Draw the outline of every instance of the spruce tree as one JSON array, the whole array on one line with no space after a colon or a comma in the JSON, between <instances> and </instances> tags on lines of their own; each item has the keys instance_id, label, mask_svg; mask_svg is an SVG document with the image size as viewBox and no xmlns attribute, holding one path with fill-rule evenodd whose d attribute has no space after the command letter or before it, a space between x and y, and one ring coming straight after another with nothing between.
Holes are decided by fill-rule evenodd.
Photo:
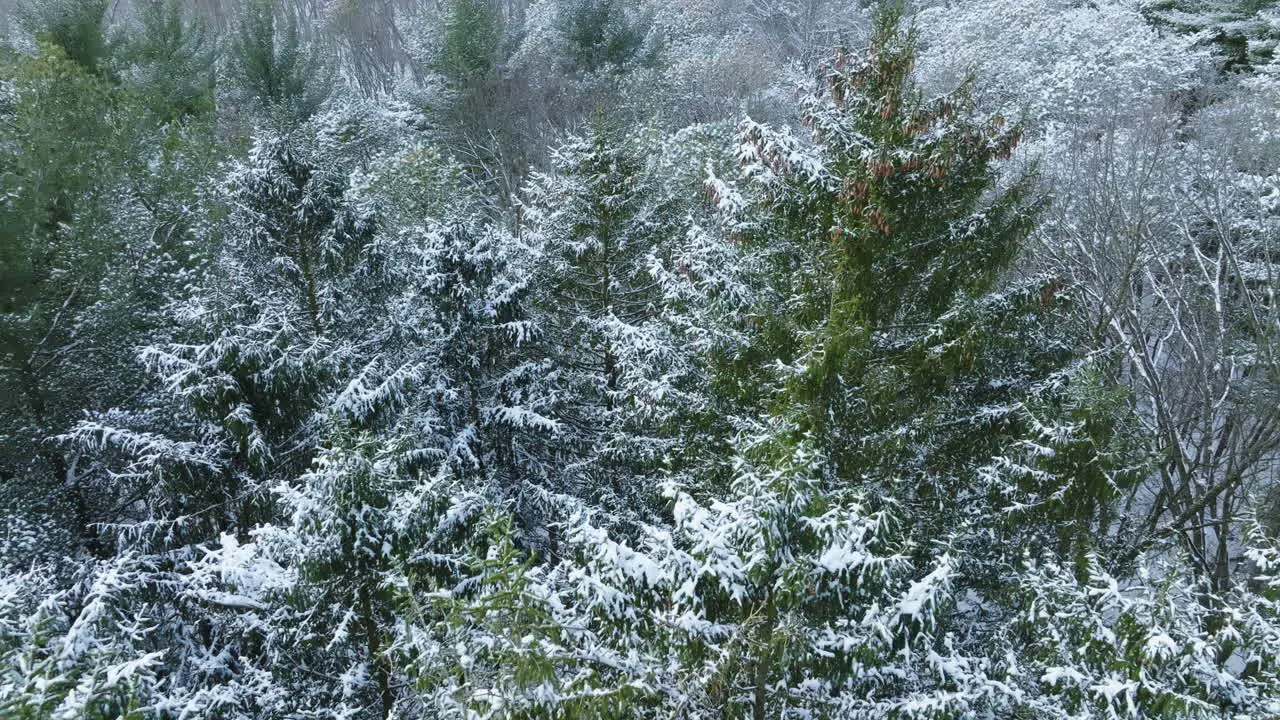
<instances>
[{"instance_id":1,"label":"spruce tree","mask_svg":"<svg viewBox=\"0 0 1280 720\"><path fill-rule=\"evenodd\" d=\"M229 69L236 87L247 96L248 103L269 119L290 129L315 114L332 90L330 75L320 48L305 41L297 19L280 7L278 0L249 0L243 7L230 47Z\"/></svg>"},{"instance_id":2,"label":"spruce tree","mask_svg":"<svg viewBox=\"0 0 1280 720\"><path fill-rule=\"evenodd\" d=\"M142 350L142 358L181 411L171 435L183 439L194 436L217 447L218 462L191 478L185 471L169 477L180 485L170 488L164 501L178 503L173 509L213 504L222 508L221 517L202 520L245 528L260 520L264 491L280 479L299 475L310 463L312 445L318 440L323 416L315 415L325 401L361 364L357 338L374 331L366 319L378 313L377 297L381 287L379 256L373 245L378 220L368 208L356 207L348 195L340 158L268 136L260 139L247 161L232 169L222 189L226 215L204 227L208 243L216 243L206 275L188 300L175 304L175 343L157 343ZM212 468L215 478L200 477Z\"/></svg>"},{"instance_id":3,"label":"spruce tree","mask_svg":"<svg viewBox=\"0 0 1280 720\"><path fill-rule=\"evenodd\" d=\"M512 714L603 714L591 697L639 716L955 717L1007 712L1017 703L1003 688L1010 668L990 657L989 629L954 600L960 592L982 590L987 559L972 562L977 547L990 551L990 489L976 471L1013 439L1016 422L994 423L1004 436L975 442L993 429L978 422L948 432L950 425L983 409L972 399L982 376L977 363L1036 371L1022 364L1033 334L1015 333L1007 341L999 331L1020 328L1025 306L993 292L998 271L1011 261L1034 210L1024 177L1008 192L995 192L993 162L1012 150L1017 131L978 118L961 95L926 103L910 87L912 44L894 12L882 11L867 55L859 60L838 57L826 85L801 106L816 136L812 146L785 133L747 122L742 143L747 161L743 194L717 186L722 203L746 208L734 226L763 302L746 319L743 345L718 386L740 392L727 483L668 484L674 527L640 524L626 541L604 513L587 512L564 522L557 561L529 576L508 579L472 601L491 608L500 596L533 605L524 629L539 662L511 642L512 634L485 627L485 647L504 647L527 674L506 675L498 668L470 690L476 699L498 696ZM629 277L591 254L626 236L601 219L630 216L620 211L634 195L617 190L578 193L606 211L584 213L567 202L563 215L581 218L564 234L579 259L565 273L579 308L571 317L590 319L584 300ZM609 391L608 350L615 346L597 340L593 380ZM970 507L956 512L937 503L940 495L968 482ZM596 188L619 176L616 160L587 175ZM1030 381L997 396L1015 403ZM586 628L582 633L560 635L540 627Z\"/></svg>"},{"instance_id":4,"label":"spruce tree","mask_svg":"<svg viewBox=\"0 0 1280 720\"><path fill-rule=\"evenodd\" d=\"M609 512L631 513L645 507L645 473L654 471L668 444L659 425L662 396L670 381L672 354L670 330L663 322L663 290L654 270L665 265L680 230L680 207L656 183L628 140L611 131L598 115L589 136L573 140L554 154L554 173L537 176L523 211L526 227L540 247L542 259L532 283L544 291L538 302L537 323L541 345L552 368L550 379L558 400L556 418L562 425L558 446L566 466L559 487L581 497L602 498Z\"/></svg>"},{"instance_id":5,"label":"spruce tree","mask_svg":"<svg viewBox=\"0 0 1280 720\"><path fill-rule=\"evenodd\" d=\"M754 255L754 275L762 303L744 326L749 340L728 352L721 386L752 409L794 419L799 435L813 437L830 459L830 484L875 487L905 503L923 539L948 537L984 513L976 508L1022 493L1037 503L1076 481L1070 474L1039 473L1044 485L1009 489L1010 478L988 471L995 459L1008 455L1036 425L1028 407L1062 407L1054 395L1064 386L1074 353L1053 315L1068 301L1051 278L1014 279L1008 272L1044 201L1034 195L1033 177L1025 172L1001 179L996 164L1014 152L1021 130L1000 117L981 117L965 85L941 97L927 100L913 82L914 36L890 5L880 9L866 56L838 54L823 77L823 89L802 102L802 123L811 130L814 143L752 122L744 125L744 210L731 230ZM1040 425L1059 425L1041 412Z\"/></svg>"}]
</instances>

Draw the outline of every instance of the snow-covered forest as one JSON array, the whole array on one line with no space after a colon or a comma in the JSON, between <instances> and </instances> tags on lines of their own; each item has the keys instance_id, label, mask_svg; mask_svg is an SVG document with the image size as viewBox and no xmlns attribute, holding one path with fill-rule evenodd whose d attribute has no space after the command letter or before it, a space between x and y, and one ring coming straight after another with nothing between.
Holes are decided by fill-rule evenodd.
<instances>
[{"instance_id":1,"label":"snow-covered forest","mask_svg":"<svg viewBox=\"0 0 1280 720\"><path fill-rule=\"evenodd\" d=\"M1246 0L8 0L0 11L0 719L611 719L1280 718L1280 2Z\"/></svg>"}]
</instances>

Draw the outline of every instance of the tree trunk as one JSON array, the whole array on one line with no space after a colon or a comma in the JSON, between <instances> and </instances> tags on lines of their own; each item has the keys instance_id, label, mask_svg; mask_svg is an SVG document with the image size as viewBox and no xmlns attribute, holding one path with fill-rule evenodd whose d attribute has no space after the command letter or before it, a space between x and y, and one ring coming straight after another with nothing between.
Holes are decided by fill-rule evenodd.
<instances>
[{"instance_id":1,"label":"tree trunk","mask_svg":"<svg viewBox=\"0 0 1280 720\"><path fill-rule=\"evenodd\" d=\"M366 585L362 585L359 592L359 597L365 630L367 649L370 664L378 689L382 711L380 717L389 718L395 702L390 685L389 670L381 652L381 640L377 620L373 612L371 593Z\"/></svg>"},{"instance_id":2,"label":"tree trunk","mask_svg":"<svg viewBox=\"0 0 1280 720\"><path fill-rule=\"evenodd\" d=\"M768 687L770 675L772 655L773 635L776 623L776 614L772 599L768 599L764 608L765 616L758 637L761 647L756 659L754 671L754 681L752 720L767 720L768 696Z\"/></svg>"}]
</instances>

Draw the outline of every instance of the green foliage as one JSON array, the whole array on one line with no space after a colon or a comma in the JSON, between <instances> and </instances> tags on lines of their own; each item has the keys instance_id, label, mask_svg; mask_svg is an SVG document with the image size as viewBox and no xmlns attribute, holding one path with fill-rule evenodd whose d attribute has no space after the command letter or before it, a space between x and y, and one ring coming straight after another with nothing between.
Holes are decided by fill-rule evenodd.
<instances>
[{"instance_id":1,"label":"green foliage","mask_svg":"<svg viewBox=\"0 0 1280 720\"><path fill-rule=\"evenodd\" d=\"M5 495L20 497L33 488L43 502L33 511L77 525L87 521L88 503L78 488L65 482L67 466L61 452L44 442L48 436L64 430L92 399L110 403L122 389L117 380L127 376L127 338L134 321L127 309L131 275L109 272L113 262L127 253L131 243L112 224L111 206L120 187L121 167L129 149L106 82L66 56L58 46L44 44L39 55L21 58L3 70L12 93L0 129L0 475L21 479L6 488ZM79 526L74 532L92 536L90 529Z\"/></svg>"},{"instance_id":2,"label":"green foliage","mask_svg":"<svg viewBox=\"0 0 1280 720\"><path fill-rule=\"evenodd\" d=\"M666 323L664 291L655 268L669 265L674 245L682 230L680 200L664 192L635 148L635 141L610 128L598 114L587 137L573 139L553 154L554 174L536 176L522 213L530 236L538 240L542 256L532 283L541 290L536 316L548 365L557 370L548 378L558 398L556 414L567 425L554 444L568 456L578 458L560 481L565 491L602 499L603 506L622 514L642 513L653 501L650 477L674 442L670 428L663 428L685 371L674 351L674 328Z\"/></svg>"},{"instance_id":3,"label":"green foliage","mask_svg":"<svg viewBox=\"0 0 1280 720\"><path fill-rule=\"evenodd\" d=\"M1182 568L1167 561L1139 571L1140 583L1123 583L1103 569L1099 557L1088 553L1073 571L1049 559L1030 564L1023 572L1016 623L1011 628L1027 649L1023 651L1026 691L1024 708L1039 717L1074 718L1123 713L1150 718L1217 718L1255 708L1274 713L1277 684L1276 603L1244 591L1225 597L1212 597L1181 575ZM1275 582L1275 545L1255 537L1249 554L1258 560L1259 581Z\"/></svg>"},{"instance_id":4,"label":"green foliage","mask_svg":"<svg viewBox=\"0 0 1280 720\"><path fill-rule=\"evenodd\" d=\"M773 211L782 232L801 240L800 248L815 255L820 277L807 280L818 290L795 314L795 328L803 338L801 347L813 356L801 381L793 390L821 426L839 384L857 387L873 358L867 356L875 333L934 321L955 304L990 290L999 272L1013 259L1034 218L1034 208L1027 205L1028 179L989 198L995 178L992 161L1009 156L1020 135L1000 118L985 121L974 118L967 89L927 102L909 80L915 57L914 36L899 30L897 14L882 10L865 60L838 56L827 78L827 93L806 103L803 115L825 152L827 176L816 194L805 186L812 181L800 175L798 192L775 198ZM761 148L765 163L782 161Z\"/></svg>"},{"instance_id":5,"label":"green foliage","mask_svg":"<svg viewBox=\"0 0 1280 720\"><path fill-rule=\"evenodd\" d=\"M291 310L304 320L314 337L324 335L336 310L332 287L365 259L364 248L372 241L375 225L345 203L346 179L332 169L307 160L281 142L273 142L255 152L255 164L266 172L249 172L236 179L233 199L238 220L250 223L241 245L234 250L244 253L242 260L255 276L267 268L255 267L257 263L270 263L285 280L294 306ZM264 284L275 278L259 275Z\"/></svg>"},{"instance_id":6,"label":"green foliage","mask_svg":"<svg viewBox=\"0 0 1280 720\"><path fill-rule=\"evenodd\" d=\"M10 190L5 199L0 262L4 291L0 309L11 313L30 306L39 294L39 289L73 254L93 254L94 244L81 246L66 234L77 232L76 219L92 207L93 194L110 166L110 153L118 149L116 132L109 109L109 86L70 60L57 46L45 45L40 55L21 59L7 71L14 85L14 94L6 122L4 182Z\"/></svg>"},{"instance_id":7,"label":"green foliage","mask_svg":"<svg viewBox=\"0 0 1280 720\"><path fill-rule=\"evenodd\" d=\"M513 544L514 529L511 517L493 507L474 517L474 509L466 517L474 525L454 548L461 550L456 572L447 582L421 585L420 590L431 590L415 602L416 620L431 629L445 657L419 656L410 660L409 670L420 692L446 692L451 704L468 711L502 717L542 717L568 711L572 717L594 718L602 716L581 706L572 711L550 697L538 701L539 689L559 688L568 633L557 620L554 604L548 602L531 558ZM466 638L486 637L484 645L471 645Z\"/></svg>"},{"instance_id":8,"label":"green foliage","mask_svg":"<svg viewBox=\"0 0 1280 720\"><path fill-rule=\"evenodd\" d=\"M39 40L58 47L67 58L88 72L101 75L107 73L112 47L106 37L104 22L104 16L110 6L110 0L28 0L19 7L17 14L20 25Z\"/></svg>"},{"instance_id":9,"label":"green foliage","mask_svg":"<svg viewBox=\"0 0 1280 720\"><path fill-rule=\"evenodd\" d=\"M395 153L382 156L374 162L367 173L363 173L358 187L362 194L377 198L388 227L408 227L420 222L425 218L458 219L469 217L479 209L476 194L468 188L463 168L434 145L426 142L416 142Z\"/></svg>"},{"instance_id":10,"label":"green foliage","mask_svg":"<svg viewBox=\"0 0 1280 720\"><path fill-rule=\"evenodd\" d=\"M187 233L198 190L220 149L208 145L208 125L171 124L161 131L157 126L167 119L149 108L148 81L132 72L140 67L114 64L121 77L114 80L71 59L58 44L42 43L37 54L16 56L3 67L5 93L0 140L0 369L0 475L20 479L3 490L4 500L18 502L55 537L66 528L92 547L102 550L94 524L113 511L121 485L93 486L101 480L52 438L66 432L89 411L107 410L136 392L140 377L133 353L140 336L162 325L161 310L177 287L190 278L192 247Z\"/></svg>"},{"instance_id":11,"label":"green foliage","mask_svg":"<svg viewBox=\"0 0 1280 720\"><path fill-rule=\"evenodd\" d=\"M1273 444L1235 445L1231 433L1266 439L1274 428L1273 288L1276 178L1229 171L1235 209L1157 219L1146 205L1160 179L1117 202L1062 204L1069 251L1136 294L1131 315L1177 319L1111 353L1091 352L1100 335L1129 330L1081 305L1113 300L1053 271L1021 273L1018 257L1044 203L1032 172L1015 161L1023 129L979 108L977 84L926 97L916 79L917 40L892 1L879 4L866 54L838 53L810 86L793 127L726 120L669 133L666 111L709 88L722 99L674 114L687 119L786 97L765 53L822 54L833 16L862 17L854 2L727 2L588 0L414 2L247 0L220 47L208 3L138 0L104 26L105 1L42 0L22 11L39 47L6 51L0 69L0 716L23 718L688 718L767 718L1164 717L1280 715L1280 548L1235 516L1245 491L1273 486ZM1224 574L1205 584L1167 547L1195 532L1218 541ZM1214 415L1236 399L1187 384L1217 374L1248 387L1238 413ZM328 99L336 73L390 96ZM1090 45L1116 15L1072 7ZM1088 98L1100 82L1072 71L1045 84ZM584 118L603 97L645 130ZM1202 459L1178 486L1161 473L1188 446ZM433 59L400 75L403 41L434 49ZM1098 252L1112 233L1140 248L1139 263ZM1217 199L1189 161L1183 200ZM1125 143L1083 133L1082 152L1119 152ZM1173 499L1194 512L1143 516L1133 509ZM1202 422L1164 413L1164 402L1206 407ZM1147 397L1124 389L1146 373L1166 379ZM1183 122L1170 138L1191 148L1203 122ZM1238 484L1218 486L1198 469L1222 467ZM1080 182L1126 184L1087 167ZM1171 351L1195 331L1206 340L1182 355ZM1036 72L1002 66L1015 86ZM739 183L717 179L741 160ZM406 16L443 23L402 29ZM1234 87L1214 111L1233 112Z\"/></svg>"},{"instance_id":12,"label":"green foliage","mask_svg":"<svg viewBox=\"0 0 1280 720\"><path fill-rule=\"evenodd\" d=\"M140 28L126 36L120 55L136 72L131 81L147 110L145 120L152 124L160 125L208 115L214 110L215 65L217 50L205 24L197 17L188 17L181 0L146 0L139 8Z\"/></svg>"},{"instance_id":13,"label":"green foliage","mask_svg":"<svg viewBox=\"0 0 1280 720\"><path fill-rule=\"evenodd\" d=\"M495 10L492 0L449 0L448 17L444 27L441 50L435 64L436 71L443 75L450 86L459 90L474 89L492 80L491 75L499 58L499 49L502 36L501 19Z\"/></svg>"},{"instance_id":14,"label":"green foliage","mask_svg":"<svg viewBox=\"0 0 1280 720\"><path fill-rule=\"evenodd\" d=\"M640 57L646 40L644 24L630 12L628 4L619 0L567 0L562 9L563 32L568 44L568 60L574 72L585 75L608 69L619 71Z\"/></svg>"},{"instance_id":15,"label":"green foliage","mask_svg":"<svg viewBox=\"0 0 1280 720\"><path fill-rule=\"evenodd\" d=\"M176 315L170 341L156 343L142 350L141 359L174 395L164 405L185 418L178 432L197 434L209 452L179 453L182 460L155 485L162 503L178 509L215 505L234 523L253 524L270 508L267 487L308 468L313 451L296 452L297 437L317 439L321 417L314 414L351 360L351 347L343 342L350 322L363 323L346 312L350 306L371 307L370 296L380 291L376 253L369 252L377 222L354 209L348 201L346 179L332 159L295 151L283 141L262 139L246 162L234 166L217 196L221 213L192 233L208 247L209 269L181 305L170 309Z\"/></svg>"},{"instance_id":16,"label":"green foliage","mask_svg":"<svg viewBox=\"0 0 1280 720\"><path fill-rule=\"evenodd\" d=\"M1143 6L1142 11L1154 24L1174 32L1199 36L1200 42L1212 49L1218 60L1220 72L1224 74L1238 73L1246 75L1265 70L1274 60L1276 39L1280 38L1270 17L1276 5L1275 0L1160 0Z\"/></svg>"},{"instance_id":17,"label":"green foliage","mask_svg":"<svg viewBox=\"0 0 1280 720\"><path fill-rule=\"evenodd\" d=\"M46 589L51 578L42 578L36 569L4 580L14 584L0 592L0 696L0 713L5 717L26 720L52 720L69 716L89 720L140 720L146 716L145 700L155 689L165 650L151 650L134 655L127 641L146 647L147 617L131 612L138 592L147 590L143 579L148 569L134 558L123 558L104 563L103 573L85 572L75 585L51 596ZM13 596L17 593L45 591L44 603L32 603L32 597ZM111 636L127 638L121 645L102 641Z\"/></svg>"},{"instance_id":18,"label":"green foliage","mask_svg":"<svg viewBox=\"0 0 1280 720\"><path fill-rule=\"evenodd\" d=\"M1154 460L1136 439L1140 437L1127 394L1094 365L1086 364L1049 377L1043 384L1034 388L1021 411L1027 435L1018 443L1026 452L1022 463L1009 461L1016 454L1006 453L996 464L1011 483L1006 500L1014 509L1006 519L1013 524L1053 527L1057 535L1055 549L1063 556L1107 549L1115 541L1097 530L1127 524L1129 519L1116 517L1118 501L1152 471Z\"/></svg>"},{"instance_id":19,"label":"green foliage","mask_svg":"<svg viewBox=\"0 0 1280 720\"><path fill-rule=\"evenodd\" d=\"M483 182L487 191L503 196L505 204L511 202L532 162L542 151L529 141L538 134L537 118L530 116L524 84L502 65L506 57L504 20L494 0L452 0L447 5L443 26L429 68L442 79L446 89L433 109L441 120L442 133L474 179Z\"/></svg>"},{"instance_id":20,"label":"green foliage","mask_svg":"<svg viewBox=\"0 0 1280 720\"><path fill-rule=\"evenodd\" d=\"M396 557L408 552L407 538L389 521L388 512L401 475L392 446L340 426L330 430L326 448L317 458L312 470L300 477L297 489L285 489L285 502L291 507L302 549L299 564L305 583L299 598L302 612L319 607L329 611L316 621L342 623L344 636L350 636L348 650L368 662L373 680L368 688L367 703L378 702L385 718L393 707L388 659L385 653L390 593L387 580ZM324 646L315 643L309 649L317 654L312 662L323 666L337 640L337 635Z\"/></svg>"},{"instance_id":21,"label":"green foliage","mask_svg":"<svg viewBox=\"0 0 1280 720\"><path fill-rule=\"evenodd\" d=\"M280 8L277 0L248 0L239 19L230 44L230 71L236 84L259 110L288 127L310 118L327 98L332 90L329 69L319 48L304 41L296 20Z\"/></svg>"},{"instance_id":22,"label":"green foliage","mask_svg":"<svg viewBox=\"0 0 1280 720\"><path fill-rule=\"evenodd\" d=\"M802 122L813 131L814 148L785 133L752 123L744 125L745 176L752 195L734 233L753 253L761 304L743 327L749 342L733 354L720 386L752 407L795 418L800 431L818 436L845 482L886 482L895 477L911 478L912 491L893 490L900 497L915 496L914 521L944 535L955 520L943 499L978 495L970 474L1020 431L999 407L1017 403L1031 382L1059 366L1071 354L1035 313L1034 291L1007 295L992 292L1031 227L1039 206L1028 175L997 188L995 162L1010 155L1020 134L1000 118L979 118L966 89L926 101L913 83L914 37L892 10L880 10L867 53L860 59L839 53L824 78L824 86L802 102ZM760 393L760 377L771 379L767 393Z\"/></svg>"}]
</instances>

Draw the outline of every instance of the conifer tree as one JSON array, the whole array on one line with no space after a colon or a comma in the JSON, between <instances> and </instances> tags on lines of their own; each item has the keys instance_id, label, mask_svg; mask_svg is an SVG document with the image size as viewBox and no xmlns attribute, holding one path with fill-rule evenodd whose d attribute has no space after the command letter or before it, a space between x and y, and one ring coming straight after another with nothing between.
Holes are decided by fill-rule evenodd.
<instances>
[{"instance_id":1,"label":"conifer tree","mask_svg":"<svg viewBox=\"0 0 1280 720\"><path fill-rule=\"evenodd\" d=\"M331 92L331 79L320 48L304 40L297 19L280 6L278 0L250 0L244 5L230 48L230 71L237 87L245 93L250 104L272 120L290 128L314 115Z\"/></svg>"},{"instance_id":2,"label":"conifer tree","mask_svg":"<svg viewBox=\"0 0 1280 720\"><path fill-rule=\"evenodd\" d=\"M440 55L436 63L437 70L453 88L461 92L479 92L485 83L492 80L491 74L498 60L499 45L502 38L500 19L490 0L452 0L449 4L449 16L444 28Z\"/></svg>"},{"instance_id":3,"label":"conifer tree","mask_svg":"<svg viewBox=\"0 0 1280 720\"><path fill-rule=\"evenodd\" d=\"M49 440L72 425L87 407L110 407L124 394L133 369L127 359L131 332L146 316L131 306L142 270L130 273L108 271L118 258L139 255L144 244L121 220L132 212L123 170L132 159L127 112L113 101L111 84L73 59L58 45L42 43L36 55L14 58L1 69L7 97L0 111L0 346L0 476L12 480L2 492L20 515L33 510L47 529L64 525L90 547L97 541L89 524L98 520L92 491L82 485L74 457Z\"/></svg>"},{"instance_id":4,"label":"conifer tree","mask_svg":"<svg viewBox=\"0 0 1280 720\"><path fill-rule=\"evenodd\" d=\"M1238 713L1274 714L1279 706L1280 660L1275 642L1280 632L1280 613L1273 594L1277 585L1276 544L1252 527L1244 550L1254 563L1254 590L1236 589L1204 603L1209 583L1190 579L1195 567L1181 559L1154 556L1145 558L1136 582L1125 582L1105 569L1106 558L1090 553L1072 569L1049 557L1028 561L1020 574L1020 592L1009 638L1022 644L1017 653L1023 664L1023 712L1049 718L1078 718L1112 714L1156 718L1216 718Z\"/></svg>"},{"instance_id":5,"label":"conifer tree","mask_svg":"<svg viewBox=\"0 0 1280 720\"><path fill-rule=\"evenodd\" d=\"M639 56L645 41L644 28L641 21L627 5L616 0L569 0L561 6L561 20L567 47L568 60L573 72L586 76L603 71L620 71Z\"/></svg>"},{"instance_id":6,"label":"conifer tree","mask_svg":"<svg viewBox=\"0 0 1280 720\"><path fill-rule=\"evenodd\" d=\"M326 398L361 359L353 350L361 334L371 331L365 319L377 311L379 257L373 246L377 221L366 208L356 208L347 195L347 178L338 170L340 158L290 147L287 142L270 136L260 139L247 162L230 173L223 191L229 214L219 223L207 226L220 245L196 296L178 306L177 342L146 347L141 357L185 412L177 437L195 435L218 446L214 468L222 478L203 480L168 496L184 504L212 503L224 508L224 520L245 528L264 518L252 515L271 483L301 473L310 463L310 448L319 436L319 418L314 416Z\"/></svg>"},{"instance_id":7,"label":"conifer tree","mask_svg":"<svg viewBox=\"0 0 1280 720\"><path fill-rule=\"evenodd\" d=\"M1251 42L1251 72L1207 88L1198 39L1160 37L1142 0L968 0L922 11L920 49L895 0L873 3L870 47L812 65L868 18L864 0L440 0L243 0L139 0L19 0L18 34L0 48L0 717L39 719L765 718L1280 718L1280 548L1277 544L1277 251L1280 145L1266 41ZM986 100L1025 109L1047 174L1031 172L1021 126L990 115ZM778 68L793 58L805 84L795 124L767 126L789 102ZM1057 210L1022 255L1046 190ZM584 134L543 155L542 138L577 125ZM1052 21L988 32L999 14ZM620 124L582 121L604 97ZM735 134L725 112L754 114Z\"/></svg>"},{"instance_id":8,"label":"conifer tree","mask_svg":"<svg viewBox=\"0 0 1280 720\"><path fill-rule=\"evenodd\" d=\"M476 216L455 218L414 229L410 235L418 243L410 294L405 297L404 313L412 329L424 383L409 421L421 431L417 443L433 446L430 470L512 504L526 543L545 544L546 493L556 490L554 479L563 469L547 446L560 427L546 378L552 367L530 349L538 332L529 305L530 274L533 264L534 249Z\"/></svg>"},{"instance_id":9,"label":"conifer tree","mask_svg":"<svg viewBox=\"0 0 1280 720\"><path fill-rule=\"evenodd\" d=\"M810 151L796 138L750 123L745 129L746 176L758 190L759 221L745 230L764 247L772 271L782 283L802 283L800 298L772 317L768 331L795 343L794 357L784 359L803 370L781 401L807 406L808 424L817 429L846 420L839 413L839 386L859 387L873 361L869 353L889 354L877 335L897 339L894 330L923 328L936 323L958 304L986 293L1013 258L1034 217L1026 176L990 197L996 177L992 161L1010 156L1020 132L998 117L986 121L976 117L965 88L927 102L910 80L915 51L913 31L899 31L897 11L881 8L866 58L838 54L826 77L826 91L808 98L802 106L803 121L812 131L817 146Z\"/></svg>"},{"instance_id":10,"label":"conifer tree","mask_svg":"<svg viewBox=\"0 0 1280 720\"><path fill-rule=\"evenodd\" d=\"M105 16L109 7L108 0L33 0L19 4L17 13L20 24L39 41L59 48L65 57L80 66L83 71L105 78L110 73L111 43L108 39Z\"/></svg>"},{"instance_id":11,"label":"conifer tree","mask_svg":"<svg viewBox=\"0 0 1280 720\"><path fill-rule=\"evenodd\" d=\"M559 399L556 416L563 426L559 445L565 465L561 488L582 497L606 497L605 506L615 512L640 510L645 505L643 475L655 468L670 440L661 438L662 397L674 381L671 370L675 349L663 316L664 292L654 270L668 264L673 243L680 233L680 206L661 190L627 140L610 131L598 115L590 134L563 146L554 156L555 172L537 177L524 210L525 225L541 247L542 261L533 282L544 290L538 309L538 329L553 372L550 379Z\"/></svg>"},{"instance_id":12,"label":"conifer tree","mask_svg":"<svg viewBox=\"0 0 1280 720\"><path fill-rule=\"evenodd\" d=\"M757 255L755 276L763 304L748 320L749 341L734 353L722 380L726 389L763 411L794 418L800 433L813 436L831 459L833 483L877 486L907 504L908 514L925 537L942 538L959 531L980 504L1022 494L1018 502L1039 504L1078 480L1069 473L1031 473L1046 484L1014 487L1011 478L987 470L1038 425L1066 428L1053 417L1028 412L1029 403L1061 408L1055 396L1068 381L1073 354L1064 328L1054 325L1053 314L1068 300L1051 278L1002 282L1042 204L1034 195L1030 174L1000 181L994 164L1014 151L1021 131L1000 117L981 118L965 87L928 101L913 84L914 34L900 28L898 11L882 6L865 58L839 53L824 78L825 87L802 103L802 120L814 133L812 147L789 133L750 123L744 125L746 208L733 232ZM1111 489L1107 480L1088 489L1102 495L1078 506L1090 513ZM1107 439L1100 434L1079 446L1086 449ZM767 392L759 393L760 377L767 378Z\"/></svg>"},{"instance_id":13,"label":"conifer tree","mask_svg":"<svg viewBox=\"0 0 1280 720\"><path fill-rule=\"evenodd\" d=\"M736 229L766 261L755 279L768 306L756 307L754 343L742 352L752 371L720 382L766 397L739 405L730 475L705 501L673 483L674 528L641 525L632 541L615 539L604 517L581 516L563 523L559 562L531 576L502 579L473 599L470 612L510 596L531 607L523 646L505 629L485 628L485 648L497 649L486 685L466 688L477 703L493 696L514 713L599 715L593 697L639 716L862 717L935 717L1008 712L1017 699L1002 689L1009 669L987 657L989 636L953 603L959 587L975 587L965 555L986 530L968 527L972 516L956 512L920 515L923 491L913 485L972 478L988 447L924 446L925 463L914 476L905 449L875 448L877 431L891 440L913 416L972 412L954 395L931 407L932 392L965 386L966 352L989 351L992 365L1017 352L976 332L1018 316L1001 298L987 298L999 263L1008 263L1029 220L1020 185L992 206L982 201L995 176L989 164L1015 142L1011 132L973 120L960 99L940 100L924 109L909 89L911 45L895 13L884 11L864 60L839 59L826 88L803 105L816 134L816 147L748 122L743 136L748 216ZM582 230L578 257L605 247L608 213L598 213L569 227ZM591 291L628 277L597 261L569 266ZM616 189L595 205L626 209L628 194ZM608 391L608 363L599 363L591 376ZM719 186L721 202L738 204L731 188ZM542 628L586 628L582 633L541 632ZM503 674L501 657L523 671ZM889 394L889 378L910 382ZM617 177L598 169L587 178Z\"/></svg>"},{"instance_id":14,"label":"conifer tree","mask_svg":"<svg viewBox=\"0 0 1280 720\"><path fill-rule=\"evenodd\" d=\"M139 8L140 28L127 35L120 54L132 67L137 76L134 80L146 109L146 119L158 126L206 117L214 111L215 65L217 50L205 24L197 17L190 17L178 0L146 0Z\"/></svg>"}]
</instances>

